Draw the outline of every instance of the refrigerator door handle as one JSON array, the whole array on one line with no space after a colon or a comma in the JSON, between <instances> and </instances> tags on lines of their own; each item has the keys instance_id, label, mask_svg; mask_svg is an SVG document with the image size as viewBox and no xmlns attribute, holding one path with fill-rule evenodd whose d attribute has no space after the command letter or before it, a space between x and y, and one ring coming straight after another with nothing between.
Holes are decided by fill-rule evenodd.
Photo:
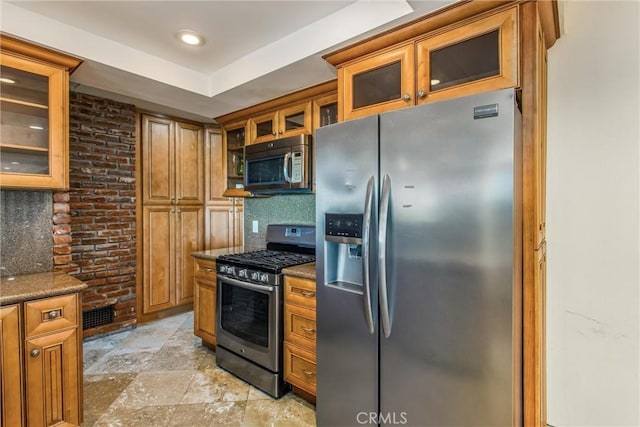
<instances>
[{"instance_id":1,"label":"refrigerator door handle","mask_svg":"<svg viewBox=\"0 0 640 427\"><path fill-rule=\"evenodd\" d=\"M390 199L390 178L388 174L385 174L382 183L380 209L378 244L379 244L378 251L379 294L381 317L383 333L386 338L390 337L391 329L390 310L388 300L387 280L386 269L386 258L388 223Z\"/></svg>"},{"instance_id":2,"label":"refrigerator door handle","mask_svg":"<svg viewBox=\"0 0 640 427\"><path fill-rule=\"evenodd\" d=\"M369 264L370 258L370 247L371 221L373 206L373 196L375 179L372 175L368 182L366 193L364 212L363 225L364 228L362 238L363 262L363 271L364 293L363 291L364 304L367 326L370 334L374 334L374 325L371 299L370 272Z\"/></svg>"}]
</instances>

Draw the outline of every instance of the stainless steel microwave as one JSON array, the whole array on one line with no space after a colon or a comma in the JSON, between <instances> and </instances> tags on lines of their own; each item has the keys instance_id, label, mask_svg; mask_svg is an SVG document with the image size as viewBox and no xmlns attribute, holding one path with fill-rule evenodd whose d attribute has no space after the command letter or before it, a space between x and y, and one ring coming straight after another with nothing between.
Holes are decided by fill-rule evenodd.
<instances>
[{"instance_id":1,"label":"stainless steel microwave","mask_svg":"<svg viewBox=\"0 0 640 427\"><path fill-rule=\"evenodd\" d=\"M244 178L245 189L254 193L279 193L312 191L312 141L310 135L299 135L266 142L244 146L244 159L245 163Z\"/></svg>"}]
</instances>

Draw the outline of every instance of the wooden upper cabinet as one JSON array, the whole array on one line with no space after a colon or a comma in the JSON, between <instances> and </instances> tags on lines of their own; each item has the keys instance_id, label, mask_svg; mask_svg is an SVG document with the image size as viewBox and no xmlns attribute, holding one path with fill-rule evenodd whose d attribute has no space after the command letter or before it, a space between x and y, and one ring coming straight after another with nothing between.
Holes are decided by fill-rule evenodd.
<instances>
[{"instance_id":1,"label":"wooden upper cabinet","mask_svg":"<svg viewBox=\"0 0 640 427\"><path fill-rule=\"evenodd\" d=\"M338 122L338 98L336 93L332 94L315 99L312 104L312 126L314 130L321 127L336 123Z\"/></svg>"},{"instance_id":2,"label":"wooden upper cabinet","mask_svg":"<svg viewBox=\"0 0 640 427\"><path fill-rule=\"evenodd\" d=\"M342 121L386 111L407 107L413 105L414 83L414 49L413 42L372 56L345 66L338 70L339 90L342 95Z\"/></svg>"},{"instance_id":3,"label":"wooden upper cabinet","mask_svg":"<svg viewBox=\"0 0 640 427\"><path fill-rule=\"evenodd\" d=\"M227 153L224 148L223 141L222 132L220 128L205 128L205 202L209 202L221 200L225 201L229 200L222 195L227 187L227 170L226 163Z\"/></svg>"},{"instance_id":4,"label":"wooden upper cabinet","mask_svg":"<svg viewBox=\"0 0 640 427\"><path fill-rule=\"evenodd\" d=\"M345 120L460 96L518 86L518 6L508 8L474 17L407 39L384 49L375 51L341 64L335 64L338 68L338 90L340 103L339 118Z\"/></svg>"},{"instance_id":5,"label":"wooden upper cabinet","mask_svg":"<svg viewBox=\"0 0 640 427\"><path fill-rule=\"evenodd\" d=\"M416 42L417 62L417 104L477 93L518 86L518 51L517 8L512 8L451 30L435 36Z\"/></svg>"},{"instance_id":6,"label":"wooden upper cabinet","mask_svg":"<svg viewBox=\"0 0 640 427\"><path fill-rule=\"evenodd\" d=\"M143 203L150 203L155 202L159 203L170 204L174 196L175 178L175 171L174 128L175 124L172 120L144 115L142 123L142 140L143 184Z\"/></svg>"},{"instance_id":7,"label":"wooden upper cabinet","mask_svg":"<svg viewBox=\"0 0 640 427\"><path fill-rule=\"evenodd\" d=\"M0 131L0 188L68 189L68 91L68 74L81 62L77 59L25 43L3 35L0 39L0 74L2 78L1 86L0 107L1 124Z\"/></svg>"},{"instance_id":8,"label":"wooden upper cabinet","mask_svg":"<svg viewBox=\"0 0 640 427\"><path fill-rule=\"evenodd\" d=\"M202 204L204 200L204 157L203 128L199 126L178 122L176 123L175 156L175 171L176 175L175 180L175 199L177 203L192 204Z\"/></svg>"},{"instance_id":9,"label":"wooden upper cabinet","mask_svg":"<svg viewBox=\"0 0 640 427\"><path fill-rule=\"evenodd\" d=\"M224 172L226 175L226 188L234 190L243 191L244 175L244 146L247 144L249 131L249 124L246 120L240 122L228 124L224 126L222 135L223 151L226 157L223 161Z\"/></svg>"},{"instance_id":10,"label":"wooden upper cabinet","mask_svg":"<svg viewBox=\"0 0 640 427\"><path fill-rule=\"evenodd\" d=\"M143 203L148 204L202 204L204 200L204 152L203 131L202 127L150 115L142 115L142 172Z\"/></svg>"},{"instance_id":11,"label":"wooden upper cabinet","mask_svg":"<svg viewBox=\"0 0 640 427\"><path fill-rule=\"evenodd\" d=\"M268 112L251 118L249 121L250 133L249 143L256 143L268 141L278 138L311 133L312 129L311 101L299 104L287 107L280 110Z\"/></svg>"}]
</instances>

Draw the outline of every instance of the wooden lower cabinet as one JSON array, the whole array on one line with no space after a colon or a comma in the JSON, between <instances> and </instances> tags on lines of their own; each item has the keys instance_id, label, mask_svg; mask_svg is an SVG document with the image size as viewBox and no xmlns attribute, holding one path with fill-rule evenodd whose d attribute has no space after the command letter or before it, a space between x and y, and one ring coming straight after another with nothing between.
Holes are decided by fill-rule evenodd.
<instances>
[{"instance_id":1,"label":"wooden lower cabinet","mask_svg":"<svg viewBox=\"0 0 640 427\"><path fill-rule=\"evenodd\" d=\"M194 261L190 254L203 249L204 223L202 206L143 206L143 245L142 314L147 315L180 306L189 304L193 302L193 283Z\"/></svg>"},{"instance_id":2,"label":"wooden lower cabinet","mask_svg":"<svg viewBox=\"0 0 640 427\"><path fill-rule=\"evenodd\" d=\"M80 330L80 299L76 293L29 301L16 305L4 307L0 311L2 339L2 426L79 426L82 420L82 346Z\"/></svg>"},{"instance_id":3,"label":"wooden lower cabinet","mask_svg":"<svg viewBox=\"0 0 640 427\"><path fill-rule=\"evenodd\" d=\"M2 406L1 417L0 419L2 426L18 426L23 425L24 417L24 410L22 398L23 394L22 371L21 321L20 305L12 305L0 308L0 397Z\"/></svg>"},{"instance_id":4,"label":"wooden lower cabinet","mask_svg":"<svg viewBox=\"0 0 640 427\"><path fill-rule=\"evenodd\" d=\"M202 339L203 344L212 347L216 345L216 311L217 297L216 299L217 287L216 262L211 260L195 259L195 266L196 264L194 295L194 334Z\"/></svg>"},{"instance_id":5,"label":"wooden lower cabinet","mask_svg":"<svg viewBox=\"0 0 640 427\"><path fill-rule=\"evenodd\" d=\"M315 281L291 276L284 276L284 373L285 381L297 388L310 395L311 399L315 399L317 374L316 363L316 347L317 337L316 320Z\"/></svg>"}]
</instances>

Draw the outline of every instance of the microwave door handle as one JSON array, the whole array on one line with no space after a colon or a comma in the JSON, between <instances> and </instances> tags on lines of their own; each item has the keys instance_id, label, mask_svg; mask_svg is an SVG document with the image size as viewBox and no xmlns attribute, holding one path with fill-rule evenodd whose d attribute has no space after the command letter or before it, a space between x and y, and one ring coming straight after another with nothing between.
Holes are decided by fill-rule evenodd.
<instances>
[{"instance_id":1,"label":"microwave door handle","mask_svg":"<svg viewBox=\"0 0 640 427\"><path fill-rule=\"evenodd\" d=\"M286 182L291 183L291 178L289 174L289 163L291 156L291 152L287 152L284 157L283 170L284 178Z\"/></svg>"}]
</instances>

